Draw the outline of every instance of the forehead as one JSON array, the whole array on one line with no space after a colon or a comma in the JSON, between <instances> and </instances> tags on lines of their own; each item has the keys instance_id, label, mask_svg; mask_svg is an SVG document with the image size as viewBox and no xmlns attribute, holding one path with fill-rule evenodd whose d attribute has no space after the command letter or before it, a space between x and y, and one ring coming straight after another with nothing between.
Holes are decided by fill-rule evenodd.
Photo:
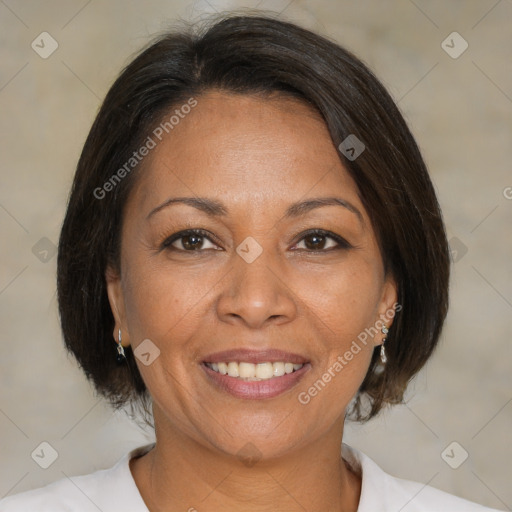
<instances>
[{"instance_id":1,"label":"forehead","mask_svg":"<svg viewBox=\"0 0 512 512\"><path fill-rule=\"evenodd\" d=\"M234 206L250 205L263 207L280 202L292 202L304 196L340 193L350 200L358 202L357 186L343 166L323 118L311 107L297 99L281 96L266 97L236 94L215 91L196 97L197 105L162 137L145 161L134 191L139 207L146 212L169 195L205 196L226 198Z\"/></svg>"}]
</instances>

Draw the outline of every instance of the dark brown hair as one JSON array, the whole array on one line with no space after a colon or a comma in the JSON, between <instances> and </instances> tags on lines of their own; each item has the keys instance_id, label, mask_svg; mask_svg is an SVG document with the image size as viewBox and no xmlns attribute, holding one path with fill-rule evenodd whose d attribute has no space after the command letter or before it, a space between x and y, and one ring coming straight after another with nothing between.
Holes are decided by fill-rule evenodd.
<instances>
[{"instance_id":1,"label":"dark brown hair","mask_svg":"<svg viewBox=\"0 0 512 512\"><path fill-rule=\"evenodd\" d=\"M366 147L357 159L349 159L340 150L340 159L356 183L378 239L386 271L392 273L398 286L398 301L402 309L396 316L387 337L386 348L388 360L384 371L378 372L379 346L374 352L368 372L352 404L350 418L362 421L376 415L384 403L400 403L408 383L430 357L438 341L448 306L449 251L439 205L425 165L416 143L392 98L368 68L350 52L324 37L290 23L268 16L225 16L200 30L189 27L162 35L137 56L122 72L108 92L88 136L78 163L59 242L57 279L59 310L65 344L95 387L116 408L126 404L143 404L146 412L151 399L139 372L131 348L126 348L127 363L116 366L116 346L113 339L114 320L106 292L105 271L108 263L120 271L120 238L123 209L138 172L143 172L143 166L136 167L100 197L97 191L123 166L170 111L209 90L217 89L237 94L280 94L299 98L317 110L323 117L336 148L350 135L355 135Z\"/></svg>"}]
</instances>

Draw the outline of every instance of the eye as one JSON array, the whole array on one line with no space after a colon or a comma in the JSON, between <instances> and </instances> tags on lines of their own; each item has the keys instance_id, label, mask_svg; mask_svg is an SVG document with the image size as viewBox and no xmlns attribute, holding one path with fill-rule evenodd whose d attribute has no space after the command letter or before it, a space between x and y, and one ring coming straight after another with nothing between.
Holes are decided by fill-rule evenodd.
<instances>
[{"instance_id":1,"label":"eye","mask_svg":"<svg viewBox=\"0 0 512 512\"><path fill-rule=\"evenodd\" d=\"M192 229L179 232L172 235L162 243L162 249L190 252L207 249L215 249L217 246L211 242L208 236L208 233L199 229ZM211 247L204 247L205 242L210 243Z\"/></svg>"},{"instance_id":2,"label":"eye","mask_svg":"<svg viewBox=\"0 0 512 512\"><path fill-rule=\"evenodd\" d=\"M195 252L210 249L218 250L218 246L211 242L209 235L206 231L199 229L189 229L174 234L167 238L162 244L162 249L186 252ZM352 247L348 242L341 237L331 232L318 229L314 229L303 234L298 244L294 248L311 252L325 252L338 249L346 249ZM303 242L306 247L297 247ZM205 246L208 242L211 247Z\"/></svg>"},{"instance_id":3,"label":"eye","mask_svg":"<svg viewBox=\"0 0 512 512\"><path fill-rule=\"evenodd\" d=\"M319 229L315 229L307 232L303 235L296 247L304 242L305 247L299 247L299 249L304 249L311 252L319 252L340 249L346 249L352 247L349 243L341 237L331 232Z\"/></svg>"}]
</instances>

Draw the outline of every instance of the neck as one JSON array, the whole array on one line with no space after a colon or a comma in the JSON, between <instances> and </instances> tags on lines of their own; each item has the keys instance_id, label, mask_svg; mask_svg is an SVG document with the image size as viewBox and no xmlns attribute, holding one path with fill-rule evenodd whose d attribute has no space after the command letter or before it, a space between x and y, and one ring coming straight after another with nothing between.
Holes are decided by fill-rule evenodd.
<instances>
[{"instance_id":1,"label":"neck","mask_svg":"<svg viewBox=\"0 0 512 512\"><path fill-rule=\"evenodd\" d=\"M349 512L356 512L361 488L361 478L351 471L341 458L341 445L343 425L342 421L335 423L330 432L313 442L278 457L260 455L254 446L248 443L238 455L227 454L200 443L175 428L162 432L156 429L156 445L149 453L130 462L130 468L141 495L150 512L172 512L176 510L233 512L231 511L261 512L275 509L278 502L280 510L318 512L327 510Z\"/></svg>"}]
</instances>

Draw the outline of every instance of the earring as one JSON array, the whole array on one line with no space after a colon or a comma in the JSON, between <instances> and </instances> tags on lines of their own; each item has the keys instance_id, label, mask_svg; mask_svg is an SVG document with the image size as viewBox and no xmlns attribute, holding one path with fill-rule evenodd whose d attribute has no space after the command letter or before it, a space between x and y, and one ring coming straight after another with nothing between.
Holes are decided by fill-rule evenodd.
<instances>
[{"instance_id":1,"label":"earring","mask_svg":"<svg viewBox=\"0 0 512 512\"><path fill-rule=\"evenodd\" d=\"M387 339L385 336L382 340L381 348L380 352L380 356L382 364L384 364L387 362L387 358L385 352L385 343ZM384 325L381 330L381 331L384 335L388 335L389 329Z\"/></svg>"},{"instance_id":2,"label":"earring","mask_svg":"<svg viewBox=\"0 0 512 512\"><path fill-rule=\"evenodd\" d=\"M118 333L118 339L117 352L116 361L118 364L122 364L126 359L124 349L121 343L121 331L119 328Z\"/></svg>"}]
</instances>

